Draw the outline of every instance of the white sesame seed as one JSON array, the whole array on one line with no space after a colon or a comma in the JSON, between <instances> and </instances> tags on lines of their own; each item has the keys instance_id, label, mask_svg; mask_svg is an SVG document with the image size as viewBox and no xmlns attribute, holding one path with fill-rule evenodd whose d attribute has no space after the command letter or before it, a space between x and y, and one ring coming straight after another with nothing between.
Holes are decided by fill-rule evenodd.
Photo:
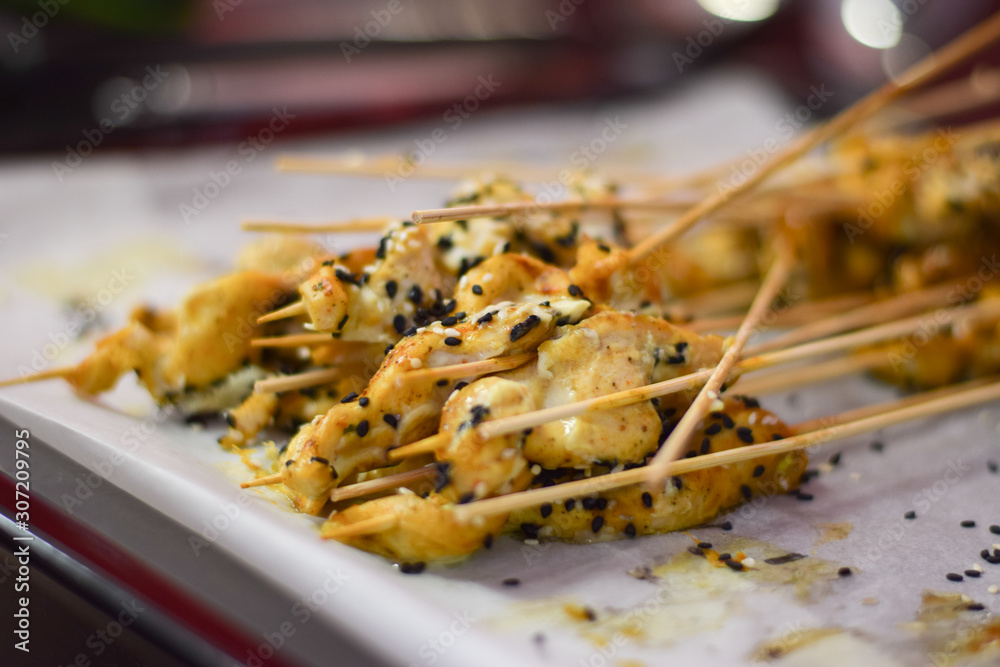
<instances>
[{"instance_id":1,"label":"white sesame seed","mask_svg":"<svg viewBox=\"0 0 1000 667\"><path fill-rule=\"evenodd\" d=\"M758 416L758 412L756 411L752 411L748 418L748 424L752 426L752 425L756 424Z\"/></svg>"},{"instance_id":2,"label":"white sesame seed","mask_svg":"<svg viewBox=\"0 0 1000 667\"><path fill-rule=\"evenodd\" d=\"M979 572L983 572L984 571L982 567L977 563L975 563L968 569L973 569Z\"/></svg>"},{"instance_id":3,"label":"white sesame seed","mask_svg":"<svg viewBox=\"0 0 1000 667\"><path fill-rule=\"evenodd\" d=\"M724 402L719 399L715 399L710 405L709 412L720 412L724 410L725 406Z\"/></svg>"},{"instance_id":4,"label":"white sesame seed","mask_svg":"<svg viewBox=\"0 0 1000 667\"><path fill-rule=\"evenodd\" d=\"M987 592L991 594L997 594L1000 590L997 585L993 584L995 585L991 585L987 588Z\"/></svg>"},{"instance_id":5,"label":"white sesame seed","mask_svg":"<svg viewBox=\"0 0 1000 667\"><path fill-rule=\"evenodd\" d=\"M524 539L524 544L533 546L539 544L539 541L536 539ZM482 518L484 517L478 516L475 518Z\"/></svg>"},{"instance_id":6,"label":"white sesame seed","mask_svg":"<svg viewBox=\"0 0 1000 667\"><path fill-rule=\"evenodd\" d=\"M410 359L411 368L415 369L419 369L423 366L423 362L419 358L415 358L415 357Z\"/></svg>"},{"instance_id":7,"label":"white sesame seed","mask_svg":"<svg viewBox=\"0 0 1000 667\"><path fill-rule=\"evenodd\" d=\"M444 334L448 336L452 336L456 337L460 336L460 332L456 329L450 327L444 330Z\"/></svg>"},{"instance_id":8,"label":"white sesame seed","mask_svg":"<svg viewBox=\"0 0 1000 667\"><path fill-rule=\"evenodd\" d=\"M773 425L778 423L778 418L774 415L769 415L764 416L761 421L761 425Z\"/></svg>"},{"instance_id":9,"label":"white sesame seed","mask_svg":"<svg viewBox=\"0 0 1000 667\"><path fill-rule=\"evenodd\" d=\"M751 557L746 557L742 562L742 564L746 567L752 567L756 565L756 563L755 559Z\"/></svg>"},{"instance_id":10,"label":"white sesame seed","mask_svg":"<svg viewBox=\"0 0 1000 667\"><path fill-rule=\"evenodd\" d=\"M445 329L439 326L436 326L432 328L432 332L438 335L445 335Z\"/></svg>"},{"instance_id":11,"label":"white sesame seed","mask_svg":"<svg viewBox=\"0 0 1000 667\"><path fill-rule=\"evenodd\" d=\"M481 281L482 284L490 283L493 279L493 275L492 273L488 273L483 276L483 277Z\"/></svg>"},{"instance_id":12,"label":"white sesame seed","mask_svg":"<svg viewBox=\"0 0 1000 667\"><path fill-rule=\"evenodd\" d=\"M719 395L716 391L712 390L708 390L710 391L706 392L706 396L710 399L714 400L718 398Z\"/></svg>"},{"instance_id":13,"label":"white sesame seed","mask_svg":"<svg viewBox=\"0 0 1000 667\"><path fill-rule=\"evenodd\" d=\"M536 475L540 474L541 470L542 470L540 465L536 464L531 467L531 474Z\"/></svg>"},{"instance_id":14,"label":"white sesame seed","mask_svg":"<svg viewBox=\"0 0 1000 667\"><path fill-rule=\"evenodd\" d=\"M509 460L515 457L517 453L517 448L506 448L502 450L500 456L502 460Z\"/></svg>"}]
</instances>

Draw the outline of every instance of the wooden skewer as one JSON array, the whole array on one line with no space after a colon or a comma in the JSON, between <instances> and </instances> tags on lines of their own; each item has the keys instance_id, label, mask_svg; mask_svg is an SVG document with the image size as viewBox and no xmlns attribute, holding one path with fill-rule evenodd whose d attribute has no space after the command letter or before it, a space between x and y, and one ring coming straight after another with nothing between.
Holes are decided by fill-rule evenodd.
<instances>
[{"instance_id":1,"label":"wooden skewer","mask_svg":"<svg viewBox=\"0 0 1000 667\"><path fill-rule=\"evenodd\" d=\"M326 384L335 381L343 374L339 368L324 368L288 376L255 381L254 388L255 393L277 393Z\"/></svg>"},{"instance_id":2,"label":"wooden skewer","mask_svg":"<svg viewBox=\"0 0 1000 667\"><path fill-rule=\"evenodd\" d=\"M257 323L260 324L303 315L307 312L304 301L298 301L279 309L266 314L257 319Z\"/></svg>"},{"instance_id":3,"label":"wooden skewer","mask_svg":"<svg viewBox=\"0 0 1000 667\"><path fill-rule=\"evenodd\" d=\"M849 375L866 370L885 362L887 354L882 350L870 350L863 353L837 357L829 360L800 367L742 378L737 386L739 394L754 396L765 395Z\"/></svg>"},{"instance_id":4,"label":"wooden skewer","mask_svg":"<svg viewBox=\"0 0 1000 667\"><path fill-rule=\"evenodd\" d=\"M981 387L998 381L998 377L986 377L910 395L890 403L888 409L886 404L867 405L832 415L817 418L797 423L791 427L796 434L807 433L850 422L879 415L890 409L923 404L928 401L943 397L955 395L970 389Z\"/></svg>"},{"instance_id":5,"label":"wooden skewer","mask_svg":"<svg viewBox=\"0 0 1000 667\"><path fill-rule=\"evenodd\" d=\"M323 524L320 536L323 539L334 539L338 540L355 536L380 532L390 529L398 525L399 517L395 514L391 515L376 516L350 524L340 525Z\"/></svg>"},{"instance_id":6,"label":"wooden skewer","mask_svg":"<svg viewBox=\"0 0 1000 667\"><path fill-rule=\"evenodd\" d=\"M840 313L856 308L872 301L872 296L870 292L843 295L822 300L806 302L799 305L792 306L785 310L777 313L770 326L774 327L791 326L801 326L815 321L817 317L823 317ZM743 319L743 314L699 319L680 325L690 330L697 332L720 331L738 328Z\"/></svg>"},{"instance_id":7,"label":"wooden skewer","mask_svg":"<svg viewBox=\"0 0 1000 667\"><path fill-rule=\"evenodd\" d=\"M70 376L76 371L76 367L72 366L65 366L42 371L21 377L0 381L0 388L30 383L59 378L64 379Z\"/></svg>"},{"instance_id":8,"label":"wooden skewer","mask_svg":"<svg viewBox=\"0 0 1000 667\"><path fill-rule=\"evenodd\" d=\"M822 143L842 133L871 116L905 94L925 84L992 43L1000 36L1000 12L983 21L944 47L926 57L905 71L899 79L887 82L881 87L839 113L832 119L812 129L790 146L775 155L741 183L724 189L720 187L717 191L689 210L660 232L649 237L629 251L629 261L633 264L641 260L661 245L682 234L704 217L715 212L759 185L773 175L787 167Z\"/></svg>"},{"instance_id":9,"label":"wooden skewer","mask_svg":"<svg viewBox=\"0 0 1000 667\"><path fill-rule=\"evenodd\" d=\"M886 321L946 303L946 299L955 292L955 284L946 284L904 294L865 305L846 313L842 313L816 321L753 346L747 352L755 354L791 346L803 342Z\"/></svg>"},{"instance_id":10,"label":"wooden skewer","mask_svg":"<svg viewBox=\"0 0 1000 667\"><path fill-rule=\"evenodd\" d=\"M948 326L963 314L984 318L1000 316L1000 298L940 310L937 316L921 315L756 356L741 361L735 367L747 372L775 366L904 336L925 327ZM708 379L715 369L705 369L688 375L648 385L524 414L501 418L484 423L477 427L480 436L486 439L517 432L551 421L577 416L592 410L602 410L629 405L699 386Z\"/></svg>"},{"instance_id":11,"label":"wooden skewer","mask_svg":"<svg viewBox=\"0 0 1000 667\"><path fill-rule=\"evenodd\" d=\"M391 224L397 222L397 218L383 217L375 217L373 218L361 218L343 221L324 223L298 223L285 221L265 220L245 220L240 224L243 231L299 234L382 231Z\"/></svg>"},{"instance_id":12,"label":"wooden skewer","mask_svg":"<svg viewBox=\"0 0 1000 667\"><path fill-rule=\"evenodd\" d=\"M331 500L335 502L369 495L380 491L397 488L407 483L433 477L439 473L434 465L424 467L388 476L357 483L342 487L336 488L331 492Z\"/></svg>"},{"instance_id":13,"label":"wooden skewer","mask_svg":"<svg viewBox=\"0 0 1000 667\"><path fill-rule=\"evenodd\" d=\"M518 367L530 361L536 357L534 351L502 357L497 357L452 365L408 371L397 378L397 385L414 382L447 379L457 379L476 376L513 369Z\"/></svg>"},{"instance_id":14,"label":"wooden skewer","mask_svg":"<svg viewBox=\"0 0 1000 667\"><path fill-rule=\"evenodd\" d=\"M240 488L247 488L272 485L280 483L283 479L283 473L276 473L274 474L261 477L252 480L243 482L240 484Z\"/></svg>"},{"instance_id":15,"label":"wooden skewer","mask_svg":"<svg viewBox=\"0 0 1000 667\"><path fill-rule=\"evenodd\" d=\"M740 359L744 347L771 305L774 298L787 281L795 262L795 257L789 243L781 243L776 257L741 325L721 360L709 376L693 402L646 468L650 482L655 482L664 478L669 463L681 456L694 429L709 411L712 403L718 396L733 367Z\"/></svg>"},{"instance_id":16,"label":"wooden skewer","mask_svg":"<svg viewBox=\"0 0 1000 667\"><path fill-rule=\"evenodd\" d=\"M880 413L787 438L783 440L733 449L669 462L665 471L667 475L677 475L707 468L776 455L810 447L833 440L869 432L919 418L933 416L1000 399L1000 382L994 377L987 385L961 389L944 395L913 397L882 407ZM646 468L635 468L619 472L472 502L455 508L456 518L461 521L468 521L476 517L492 516L569 498L583 496L644 482L649 477Z\"/></svg>"},{"instance_id":17,"label":"wooden skewer","mask_svg":"<svg viewBox=\"0 0 1000 667\"><path fill-rule=\"evenodd\" d=\"M251 347L293 347L314 345L328 343L335 340L330 333L318 332L313 333L303 333L272 337L251 339Z\"/></svg>"},{"instance_id":18,"label":"wooden skewer","mask_svg":"<svg viewBox=\"0 0 1000 667\"><path fill-rule=\"evenodd\" d=\"M410 444L399 447L389 451L387 457L390 462L397 462L409 457L434 452L438 449L447 445L451 438L451 434L440 432L436 434Z\"/></svg>"},{"instance_id":19,"label":"wooden skewer","mask_svg":"<svg viewBox=\"0 0 1000 667\"><path fill-rule=\"evenodd\" d=\"M504 204L481 205L422 210L413 211L411 218L416 225L481 217L501 217L538 211L575 211L593 208L624 209L660 211L675 211L679 208L677 202L658 199L645 200L614 198L588 200L540 202L534 200Z\"/></svg>"},{"instance_id":20,"label":"wooden skewer","mask_svg":"<svg viewBox=\"0 0 1000 667\"><path fill-rule=\"evenodd\" d=\"M973 70L967 77L941 84L908 98L900 104L903 108L924 118L940 118L970 111L992 104L1000 100L1000 68L993 67Z\"/></svg>"}]
</instances>

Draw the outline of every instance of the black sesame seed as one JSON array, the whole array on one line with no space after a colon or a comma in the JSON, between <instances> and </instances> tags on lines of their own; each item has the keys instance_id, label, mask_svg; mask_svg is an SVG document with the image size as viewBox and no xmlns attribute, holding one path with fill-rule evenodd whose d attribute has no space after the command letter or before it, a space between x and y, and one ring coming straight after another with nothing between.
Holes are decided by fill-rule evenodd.
<instances>
[{"instance_id":1,"label":"black sesame seed","mask_svg":"<svg viewBox=\"0 0 1000 667\"><path fill-rule=\"evenodd\" d=\"M633 523L629 522L624 528L624 532L627 537L632 538L636 536L636 529Z\"/></svg>"},{"instance_id":2,"label":"black sesame seed","mask_svg":"<svg viewBox=\"0 0 1000 667\"><path fill-rule=\"evenodd\" d=\"M568 317L561 317L556 320L555 324L558 328L559 327L563 326L570 322L570 318Z\"/></svg>"},{"instance_id":3,"label":"black sesame seed","mask_svg":"<svg viewBox=\"0 0 1000 667\"><path fill-rule=\"evenodd\" d=\"M949 581L958 582L964 581L964 577L962 575L955 573L949 573L945 575Z\"/></svg>"},{"instance_id":4,"label":"black sesame seed","mask_svg":"<svg viewBox=\"0 0 1000 667\"><path fill-rule=\"evenodd\" d=\"M683 487L683 483L682 479L678 476L673 476L671 480L676 490L680 491Z\"/></svg>"},{"instance_id":5,"label":"black sesame seed","mask_svg":"<svg viewBox=\"0 0 1000 667\"><path fill-rule=\"evenodd\" d=\"M439 387L443 387L447 385L449 380L445 379L440 379L434 384Z\"/></svg>"},{"instance_id":6,"label":"black sesame seed","mask_svg":"<svg viewBox=\"0 0 1000 667\"><path fill-rule=\"evenodd\" d=\"M582 507L586 510L591 510L595 509L596 505L596 498L586 497L581 500Z\"/></svg>"},{"instance_id":7,"label":"black sesame seed","mask_svg":"<svg viewBox=\"0 0 1000 667\"><path fill-rule=\"evenodd\" d=\"M536 524L528 523L521 523L520 527L523 533L530 539L537 539L540 527Z\"/></svg>"},{"instance_id":8,"label":"black sesame seed","mask_svg":"<svg viewBox=\"0 0 1000 667\"><path fill-rule=\"evenodd\" d=\"M493 318L493 312L488 312L476 320L476 324L482 324L489 323Z\"/></svg>"},{"instance_id":9,"label":"black sesame seed","mask_svg":"<svg viewBox=\"0 0 1000 667\"><path fill-rule=\"evenodd\" d=\"M724 530L727 531L731 531L733 527L733 525L731 521L727 520L722 523L720 527Z\"/></svg>"},{"instance_id":10,"label":"black sesame seed","mask_svg":"<svg viewBox=\"0 0 1000 667\"><path fill-rule=\"evenodd\" d=\"M700 448L700 453L703 455L710 453L711 449L711 440L707 437L702 440Z\"/></svg>"},{"instance_id":11,"label":"black sesame seed","mask_svg":"<svg viewBox=\"0 0 1000 667\"><path fill-rule=\"evenodd\" d=\"M838 576L843 577L852 576L852 571L850 567L840 567L837 572Z\"/></svg>"},{"instance_id":12,"label":"black sesame seed","mask_svg":"<svg viewBox=\"0 0 1000 667\"><path fill-rule=\"evenodd\" d=\"M608 502L606 498L597 498L594 505L596 509L600 511L604 511L607 507Z\"/></svg>"},{"instance_id":13,"label":"black sesame seed","mask_svg":"<svg viewBox=\"0 0 1000 667\"><path fill-rule=\"evenodd\" d=\"M712 548L712 544L710 542L706 542L702 541L703 542L698 542L697 546L702 549L710 549Z\"/></svg>"},{"instance_id":14,"label":"black sesame seed","mask_svg":"<svg viewBox=\"0 0 1000 667\"><path fill-rule=\"evenodd\" d=\"M423 562L418 562L416 563L400 563L399 568L402 573L407 574L421 574L425 569L427 565Z\"/></svg>"},{"instance_id":15,"label":"black sesame seed","mask_svg":"<svg viewBox=\"0 0 1000 667\"><path fill-rule=\"evenodd\" d=\"M323 457L315 456L310 457L310 462L315 463L319 463L323 465L328 465L330 464L329 460Z\"/></svg>"},{"instance_id":16,"label":"black sesame seed","mask_svg":"<svg viewBox=\"0 0 1000 667\"><path fill-rule=\"evenodd\" d=\"M338 331L343 329L349 318L349 314L345 313L341 320L339 322L337 326Z\"/></svg>"},{"instance_id":17,"label":"black sesame seed","mask_svg":"<svg viewBox=\"0 0 1000 667\"><path fill-rule=\"evenodd\" d=\"M796 494L796 498L801 501L807 501L805 502L811 501L815 498L813 494L805 493L800 491Z\"/></svg>"},{"instance_id":18,"label":"black sesame seed","mask_svg":"<svg viewBox=\"0 0 1000 667\"><path fill-rule=\"evenodd\" d=\"M724 561L732 558L732 554L728 552L724 552L718 555L718 560L720 561Z\"/></svg>"},{"instance_id":19,"label":"black sesame seed","mask_svg":"<svg viewBox=\"0 0 1000 667\"><path fill-rule=\"evenodd\" d=\"M289 459L285 461L285 467L287 467L291 466L294 462L294 460L290 459Z\"/></svg>"},{"instance_id":20,"label":"black sesame seed","mask_svg":"<svg viewBox=\"0 0 1000 667\"><path fill-rule=\"evenodd\" d=\"M706 435L711 436L717 434L722 430L722 425L714 423L704 430Z\"/></svg>"},{"instance_id":21,"label":"black sesame seed","mask_svg":"<svg viewBox=\"0 0 1000 667\"><path fill-rule=\"evenodd\" d=\"M398 417L393 414L384 414L383 417L383 421L387 424L394 429L398 427Z\"/></svg>"},{"instance_id":22,"label":"black sesame seed","mask_svg":"<svg viewBox=\"0 0 1000 667\"><path fill-rule=\"evenodd\" d=\"M564 507L567 512L571 511L575 508L576 500L571 498L564 501Z\"/></svg>"},{"instance_id":23,"label":"black sesame seed","mask_svg":"<svg viewBox=\"0 0 1000 667\"><path fill-rule=\"evenodd\" d=\"M578 286L574 284L569 284L568 291L571 296L578 297L582 296L583 292Z\"/></svg>"},{"instance_id":24,"label":"black sesame seed","mask_svg":"<svg viewBox=\"0 0 1000 667\"><path fill-rule=\"evenodd\" d=\"M878 452L884 452L884 444L880 441L875 441L871 443L870 447L873 451Z\"/></svg>"},{"instance_id":25,"label":"black sesame seed","mask_svg":"<svg viewBox=\"0 0 1000 667\"><path fill-rule=\"evenodd\" d=\"M467 383L469 382L462 381L458 381L454 386L453 391L459 391L469 384Z\"/></svg>"},{"instance_id":26,"label":"black sesame seed","mask_svg":"<svg viewBox=\"0 0 1000 667\"><path fill-rule=\"evenodd\" d=\"M458 318L454 316L450 316L445 318L441 322L443 326L449 327L453 326L458 323Z\"/></svg>"},{"instance_id":27,"label":"black sesame seed","mask_svg":"<svg viewBox=\"0 0 1000 667\"><path fill-rule=\"evenodd\" d=\"M358 394L352 391L348 394L342 398L340 402L344 404L352 402L358 398Z\"/></svg>"},{"instance_id":28,"label":"black sesame seed","mask_svg":"<svg viewBox=\"0 0 1000 667\"><path fill-rule=\"evenodd\" d=\"M753 444L754 440L752 430L748 427L740 427L735 430L737 435L740 440L747 444Z\"/></svg>"},{"instance_id":29,"label":"black sesame seed","mask_svg":"<svg viewBox=\"0 0 1000 667\"><path fill-rule=\"evenodd\" d=\"M502 585L509 587L514 587L520 585L520 579L514 577L513 577L502 580Z\"/></svg>"},{"instance_id":30,"label":"black sesame seed","mask_svg":"<svg viewBox=\"0 0 1000 667\"><path fill-rule=\"evenodd\" d=\"M728 429L732 429L735 425L735 423L732 418L728 414L722 413L721 417L724 427Z\"/></svg>"},{"instance_id":31,"label":"black sesame seed","mask_svg":"<svg viewBox=\"0 0 1000 667\"><path fill-rule=\"evenodd\" d=\"M228 426L235 428L236 426L236 420L234 416L228 410L224 414L224 419Z\"/></svg>"},{"instance_id":32,"label":"black sesame seed","mask_svg":"<svg viewBox=\"0 0 1000 667\"><path fill-rule=\"evenodd\" d=\"M549 503L544 503L539 507L541 518L547 518L551 515L552 511L552 505Z\"/></svg>"},{"instance_id":33,"label":"black sesame seed","mask_svg":"<svg viewBox=\"0 0 1000 667\"><path fill-rule=\"evenodd\" d=\"M752 491L748 485L743 484L740 488L741 493L745 500L749 500L752 495Z\"/></svg>"},{"instance_id":34,"label":"black sesame seed","mask_svg":"<svg viewBox=\"0 0 1000 667\"><path fill-rule=\"evenodd\" d=\"M583 607L583 612L588 621L596 621L596 613L589 607Z\"/></svg>"},{"instance_id":35,"label":"black sesame seed","mask_svg":"<svg viewBox=\"0 0 1000 667\"><path fill-rule=\"evenodd\" d=\"M1000 535L1000 525L992 525L989 527L989 531L994 534Z\"/></svg>"},{"instance_id":36,"label":"black sesame seed","mask_svg":"<svg viewBox=\"0 0 1000 667\"><path fill-rule=\"evenodd\" d=\"M405 331L406 327L406 317L400 314L396 314L393 319L393 326L397 334L401 334Z\"/></svg>"},{"instance_id":37,"label":"black sesame seed","mask_svg":"<svg viewBox=\"0 0 1000 667\"><path fill-rule=\"evenodd\" d=\"M511 342L515 342L541 323L541 319L535 315L530 315L528 318L512 327L509 338Z\"/></svg>"},{"instance_id":38,"label":"black sesame seed","mask_svg":"<svg viewBox=\"0 0 1000 667\"><path fill-rule=\"evenodd\" d=\"M481 286L477 284L472 286L471 291L476 295L481 295L483 294L483 290Z\"/></svg>"},{"instance_id":39,"label":"black sesame seed","mask_svg":"<svg viewBox=\"0 0 1000 667\"><path fill-rule=\"evenodd\" d=\"M781 556L765 559L764 562L771 565L782 565L802 559L807 558L807 556L799 553L792 552Z\"/></svg>"},{"instance_id":40,"label":"black sesame seed","mask_svg":"<svg viewBox=\"0 0 1000 667\"><path fill-rule=\"evenodd\" d=\"M402 334L405 337L411 337L417 334L417 328L416 326L412 326L404 331Z\"/></svg>"},{"instance_id":41,"label":"black sesame seed","mask_svg":"<svg viewBox=\"0 0 1000 667\"><path fill-rule=\"evenodd\" d=\"M413 285L409 291L407 296L410 301L418 306L422 302L423 298L423 294L422 290L419 285Z\"/></svg>"},{"instance_id":42,"label":"black sesame seed","mask_svg":"<svg viewBox=\"0 0 1000 667\"><path fill-rule=\"evenodd\" d=\"M960 522L961 527L967 528L971 528L976 526L976 522L973 520L964 520Z\"/></svg>"},{"instance_id":43,"label":"black sesame seed","mask_svg":"<svg viewBox=\"0 0 1000 667\"><path fill-rule=\"evenodd\" d=\"M370 399L366 396L361 396L358 401L360 406L363 407L367 407L370 403Z\"/></svg>"},{"instance_id":44,"label":"black sesame seed","mask_svg":"<svg viewBox=\"0 0 1000 667\"><path fill-rule=\"evenodd\" d=\"M389 343L384 350L384 354L387 355L390 353L394 346L395 345L390 344Z\"/></svg>"},{"instance_id":45,"label":"black sesame seed","mask_svg":"<svg viewBox=\"0 0 1000 667\"><path fill-rule=\"evenodd\" d=\"M597 515L592 519L591 526L592 532L596 533L600 531L604 524L604 517L601 515Z\"/></svg>"},{"instance_id":46,"label":"black sesame seed","mask_svg":"<svg viewBox=\"0 0 1000 667\"><path fill-rule=\"evenodd\" d=\"M643 492L641 498L643 505L648 508L652 508L653 504L653 498L649 492Z\"/></svg>"},{"instance_id":47,"label":"black sesame seed","mask_svg":"<svg viewBox=\"0 0 1000 667\"><path fill-rule=\"evenodd\" d=\"M971 611L985 611L985 606L981 603L970 603L966 608L966 610Z\"/></svg>"},{"instance_id":48,"label":"black sesame seed","mask_svg":"<svg viewBox=\"0 0 1000 667\"><path fill-rule=\"evenodd\" d=\"M828 461L830 465L835 466L840 464L841 458L841 452L837 452L830 457Z\"/></svg>"},{"instance_id":49,"label":"black sesame seed","mask_svg":"<svg viewBox=\"0 0 1000 667\"><path fill-rule=\"evenodd\" d=\"M742 571L744 568L743 564L739 561L733 559L729 559L724 561L725 565L735 571Z\"/></svg>"},{"instance_id":50,"label":"black sesame seed","mask_svg":"<svg viewBox=\"0 0 1000 667\"><path fill-rule=\"evenodd\" d=\"M700 556L704 557L705 555L703 551L696 546L691 546L687 548L688 552L692 553L693 555Z\"/></svg>"},{"instance_id":51,"label":"black sesame seed","mask_svg":"<svg viewBox=\"0 0 1000 667\"><path fill-rule=\"evenodd\" d=\"M475 497L475 495L472 491L461 494L459 498L459 504L465 504L469 503L473 501Z\"/></svg>"},{"instance_id":52,"label":"black sesame seed","mask_svg":"<svg viewBox=\"0 0 1000 667\"><path fill-rule=\"evenodd\" d=\"M994 474L997 474L1000 469L1000 465L995 461L991 460L987 462L987 467L989 471Z\"/></svg>"},{"instance_id":53,"label":"black sesame seed","mask_svg":"<svg viewBox=\"0 0 1000 667\"><path fill-rule=\"evenodd\" d=\"M978 578L982 575L978 570L972 569L964 570L964 575L970 577L974 578Z\"/></svg>"},{"instance_id":54,"label":"black sesame seed","mask_svg":"<svg viewBox=\"0 0 1000 667\"><path fill-rule=\"evenodd\" d=\"M359 437L363 437L367 435L369 431L369 424L368 420L362 420L357 426L357 433Z\"/></svg>"},{"instance_id":55,"label":"black sesame seed","mask_svg":"<svg viewBox=\"0 0 1000 667\"><path fill-rule=\"evenodd\" d=\"M904 518L910 520L915 519L917 516L916 512L911 510L912 511L908 511L904 514Z\"/></svg>"},{"instance_id":56,"label":"black sesame seed","mask_svg":"<svg viewBox=\"0 0 1000 667\"><path fill-rule=\"evenodd\" d=\"M489 549L492 547L494 539L492 534L487 534L484 540L484 548Z\"/></svg>"},{"instance_id":57,"label":"black sesame seed","mask_svg":"<svg viewBox=\"0 0 1000 667\"><path fill-rule=\"evenodd\" d=\"M385 290L390 299L395 297L397 293L398 289L398 283L394 280L388 280L385 285Z\"/></svg>"},{"instance_id":58,"label":"black sesame seed","mask_svg":"<svg viewBox=\"0 0 1000 667\"><path fill-rule=\"evenodd\" d=\"M754 477L760 477L765 471L765 466L761 465L757 465L754 469L752 475Z\"/></svg>"},{"instance_id":59,"label":"black sesame seed","mask_svg":"<svg viewBox=\"0 0 1000 667\"><path fill-rule=\"evenodd\" d=\"M457 337L449 336L444 339L444 343L448 346L457 346L462 343L462 339Z\"/></svg>"}]
</instances>

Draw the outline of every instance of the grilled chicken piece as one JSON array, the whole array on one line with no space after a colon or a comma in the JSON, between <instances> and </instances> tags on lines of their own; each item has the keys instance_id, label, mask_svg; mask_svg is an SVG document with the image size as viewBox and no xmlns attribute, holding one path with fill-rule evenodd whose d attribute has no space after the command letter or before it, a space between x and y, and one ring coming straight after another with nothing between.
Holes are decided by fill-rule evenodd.
<instances>
[{"instance_id":1,"label":"grilled chicken piece","mask_svg":"<svg viewBox=\"0 0 1000 667\"><path fill-rule=\"evenodd\" d=\"M503 526L505 517L497 516L476 524L460 524L454 520L453 503L526 489L532 478L527 462L519 451L524 435L515 434L493 439L484 443L476 434L474 426L486 420L522 413L531 407L531 399L526 389L513 382L489 376L454 393L448 401L441 417L441 432L452 434L450 443L438 453L440 476L438 490L423 498L411 492L375 499L333 514L324 527L347 525L373 517L394 516L398 518L394 526L377 533L345 538L344 543L405 563L432 561L452 561L464 558L492 539Z\"/></svg>"},{"instance_id":2,"label":"grilled chicken piece","mask_svg":"<svg viewBox=\"0 0 1000 667\"><path fill-rule=\"evenodd\" d=\"M551 305L531 304L502 304L473 316L465 316L448 326L440 322L404 339L392 349L359 400L340 404L301 428L289 444L284 461L284 482L294 493L295 506L304 512L316 513L322 509L329 491L338 484L338 479L354 472L387 465L387 453L390 448L413 442L436 432L443 403L453 389L435 382L406 382L403 376L412 369L449 365L530 351L551 336L557 325L578 321L591 304L580 299L552 299Z\"/></svg>"},{"instance_id":3,"label":"grilled chicken piece","mask_svg":"<svg viewBox=\"0 0 1000 667\"><path fill-rule=\"evenodd\" d=\"M712 335L703 337L656 318L605 310L573 326L562 327L556 336L538 346L538 361L498 375L521 383L530 389L536 409L548 408L629 389L685 375L717 364L723 353L723 337ZM695 389L662 397L658 400L589 413L544 424L534 428L525 443L525 457L545 468L573 467L584 468L605 462L639 463L662 442L661 420L686 409L696 394Z\"/></svg>"},{"instance_id":4,"label":"grilled chicken piece","mask_svg":"<svg viewBox=\"0 0 1000 667\"><path fill-rule=\"evenodd\" d=\"M122 330L100 341L95 352L81 363L67 381L84 393L97 393L111 388L122 374L134 370L155 399L161 402L178 400L181 392L206 390L243 366L252 356L251 339L259 334L257 318L285 301L289 285L282 275L243 271L198 286L183 302L173 317L157 317L147 310L138 310L133 315L135 319ZM151 331L145 324L162 329L158 332Z\"/></svg>"},{"instance_id":5,"label":"grilled chicken piece","mask_svg":"<svg viewBox=\"0 0 1000 667\"><path fill-rule=\"evenodd\" d=\"M517 511L511 514L507 527L533 538L549 538L581 542L595 542L684 529L710 521L721 512L751 498L753 494L782 494L797 488L807 463L806 455L802 450L691 472L668 480L662 493L651 493L642 485L634 485L587 498L575 498L551 505ZM700 432L692 439L695 455L732 449L753 443L763 443L789 436L791 431L771 413L758 407L755 399L725 399L723 410L710 414Z\"/></svg>"}]
</instances>

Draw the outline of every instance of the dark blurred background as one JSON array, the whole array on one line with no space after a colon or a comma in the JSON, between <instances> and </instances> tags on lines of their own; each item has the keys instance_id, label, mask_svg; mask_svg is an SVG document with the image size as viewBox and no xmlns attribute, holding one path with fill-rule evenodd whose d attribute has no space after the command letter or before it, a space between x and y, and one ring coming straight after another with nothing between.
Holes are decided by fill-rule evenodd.
<instances>
[{"instance_id":1,"label":"dark blurred background","mask_svg":"<svg viewBox=\"0 0 1000 667\"><path fill-rule=\"evenodd\" d=\"M768 73L796 99L806 97L817 80L846 92L821 111L829 114L882 82L909 62L944 43L996 10L1000 2L989 0L555 0L370 0L351 2L312 0L0 0L0 153L63 150L85 141L98 149L230 141L267 122L278 107L298 115L290 134L314 133L421 118L466 95L478 77L487 71L505 83L482 104L503 105L542 101L569 102L660 91L706 71L733 63L755 66ZM995 97L998 85L991 69L979 65L977 85Z\"/></svg>"}]
</instances>

